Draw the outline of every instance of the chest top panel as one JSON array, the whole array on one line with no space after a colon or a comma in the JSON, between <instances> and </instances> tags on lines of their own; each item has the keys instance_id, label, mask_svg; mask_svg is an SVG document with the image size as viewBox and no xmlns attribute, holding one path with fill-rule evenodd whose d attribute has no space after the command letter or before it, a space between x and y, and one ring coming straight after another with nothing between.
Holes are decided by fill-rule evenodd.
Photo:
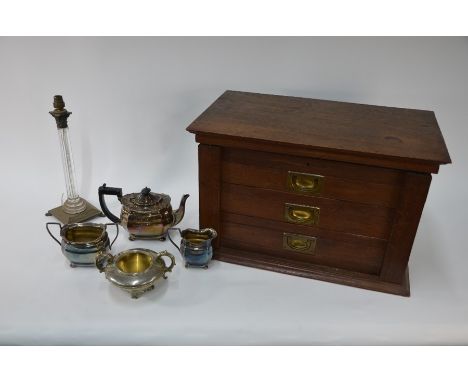
<instances>
[{"instance_id":1,"label":"chest top panel","mask_svg":"<svg viewBox=\"0 0 468 382\"><path fill-rule=\"evenodd\" d=\"M259 143L263 142L314 149L335 153L379 158L437 165L451 162L444 140L433 112L420 110L377 106L303 98L232 91L226 91L187 128L188 131L200 135L224 137L230 139L245 139Z\"/></svg>"}]
</instances>

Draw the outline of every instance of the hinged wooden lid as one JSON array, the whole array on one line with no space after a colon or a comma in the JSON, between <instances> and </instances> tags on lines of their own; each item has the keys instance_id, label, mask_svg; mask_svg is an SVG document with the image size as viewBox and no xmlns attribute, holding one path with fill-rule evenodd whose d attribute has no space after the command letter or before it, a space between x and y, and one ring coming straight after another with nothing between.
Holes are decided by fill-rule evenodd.
<instances>
[{"instance_id":1,"label":"hinged wooden lid","mask_svg":"<svg viewBox=\"0 0 468 382\"><path fill-rule=\"evenodd\" d=\"M199 142L241 147L243 141L246 148L315 157L424 172L437 172L440 164L452 163L433 111L427 111L301 98L232 91L226 91L186 129L190 132L195 133Z\"/></svg>"}]
</instances>

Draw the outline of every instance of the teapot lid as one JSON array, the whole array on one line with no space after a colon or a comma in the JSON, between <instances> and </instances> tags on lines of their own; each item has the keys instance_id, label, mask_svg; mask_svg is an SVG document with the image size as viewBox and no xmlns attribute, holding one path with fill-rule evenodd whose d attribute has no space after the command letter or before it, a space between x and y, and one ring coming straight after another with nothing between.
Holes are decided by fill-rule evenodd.
<instances>
[{"instance_id":1,"label":"teapot lid","mask_svg":"<svg viewBox=\"0 0 468 382\"><path fill-rule=\"evenodd\" d=\"M150 188L146 187L141 190L141 193L135 193L124 195L122 198L122 204L131 210L138 210L146 212L153 211L159 211L159 209L166 207L170 205L170 197L165 194L160 194L152 192Z\"/></svg>"}]
</instances>

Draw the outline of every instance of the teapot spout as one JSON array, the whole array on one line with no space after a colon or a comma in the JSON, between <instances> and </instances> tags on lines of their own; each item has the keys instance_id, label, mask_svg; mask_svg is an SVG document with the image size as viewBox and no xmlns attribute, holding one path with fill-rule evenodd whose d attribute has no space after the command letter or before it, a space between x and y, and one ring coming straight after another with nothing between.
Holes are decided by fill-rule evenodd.
<instances>
[{"instance_id":1,"label":"teapot spout","mask_svg":"<svg viewBox=\"0 0 468 382\"><path fill-rule=\"evenodd\" d=\"M187 198L191 195L187 194L184 194L182 197L179 208L174 212L174 221L173 226L174 226L180 223L184 216L185 212L185 205Z\"/></svg>"}]
</instances>

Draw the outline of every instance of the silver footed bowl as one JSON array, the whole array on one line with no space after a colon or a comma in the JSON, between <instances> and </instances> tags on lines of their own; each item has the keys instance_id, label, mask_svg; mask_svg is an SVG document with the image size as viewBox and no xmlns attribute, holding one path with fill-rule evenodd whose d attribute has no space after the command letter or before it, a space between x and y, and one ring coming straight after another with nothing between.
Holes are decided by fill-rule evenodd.
<instances>
[{"instance_id":1,"label":"silver footed bowl","mask_svg":"<svg viewBox=\"0 0 468 382\"><path fill-rule=\"evenodd\" d=\"M122 251L116 257L108 253L101 253L96 256L96 266L100 272L104 272L107 279L116 286L130 293L132 298L137 298L147 291L154 289L155 282L161 278L166 279L166 273L171 272L175 264L175 257L167 251L163 251L158 253L148 249L138 248ZM169 258L170 262L169 267L165 264L164 257Z\"/></svg>"}]
</instances>

